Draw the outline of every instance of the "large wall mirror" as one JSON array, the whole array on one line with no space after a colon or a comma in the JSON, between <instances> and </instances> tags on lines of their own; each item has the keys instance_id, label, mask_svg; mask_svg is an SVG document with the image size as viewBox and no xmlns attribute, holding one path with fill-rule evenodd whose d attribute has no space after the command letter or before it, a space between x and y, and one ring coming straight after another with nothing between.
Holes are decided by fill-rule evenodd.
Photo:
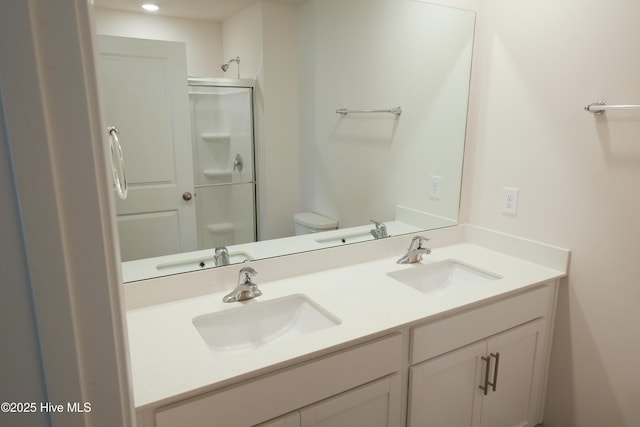
<instances>
[{"instance_id":1,"label":"large wall mirror","mask_svg":"<svg viewBox=\"0 0 640 427\"><path fill-rule=\"evenodd\" d=\"M458 216L475 18L475 12L414 0L218 0L209 2L185 1L161 3L160 15L145 14L125 0L95 0L103 98L109 126L117 126L127 165L130 197L117 203L124 280L131 281L368 240L457 224Z\"/></svg>"}]
</instances>

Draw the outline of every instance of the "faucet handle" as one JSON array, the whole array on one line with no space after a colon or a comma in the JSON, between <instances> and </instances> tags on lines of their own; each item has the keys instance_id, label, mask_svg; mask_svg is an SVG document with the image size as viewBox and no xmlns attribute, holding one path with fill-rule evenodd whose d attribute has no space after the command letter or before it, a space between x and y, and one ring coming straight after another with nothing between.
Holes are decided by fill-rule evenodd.
<instances>
[{"instance_id":1,"label":"faucet handle","mask_svg":"<svg viewBox=\"0 0 640 427\"><path fill-rule=\"evenodd\" d=\"M252 267L244 267L239 270L239 284L252 284L252 280L254 276L258 274Z\"/></svg>"},{"instance_id":2,"label":"faucet handle","mask_svg":"<svg viewBox=\"0 0 640 427\"><path fill-rule=\"evenodd\" d=\"M430 240L429 238L422 236L414 236L412 240L411 247L413 249L423 249L422 244L425 243Z\"/></svg>"}]
</instances>

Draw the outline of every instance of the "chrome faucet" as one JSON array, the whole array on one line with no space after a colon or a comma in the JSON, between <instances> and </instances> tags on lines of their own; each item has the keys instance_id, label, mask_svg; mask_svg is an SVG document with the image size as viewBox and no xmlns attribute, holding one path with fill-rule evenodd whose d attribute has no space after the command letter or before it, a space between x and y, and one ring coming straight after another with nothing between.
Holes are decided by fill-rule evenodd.
<instances>
[{"instance_id":1,"label":"chrome faucet","mask_svg":"<svg viewBox=\"0 0 640 427\"><path fill-rule=\"evenodd\" d=\"M229 256L228 249L224 246L219 243L218 242L215 249L214 260L215 266L224 266L229 265L230 261L229 260Z\"/></svg>"},{"instance_id":2,"label":"chrome faucet","mask_svg":"<svg viewBox=\"0 0 640 427\"><path fill-rule=\"evenodd\" d=\"M422 236L414 236L407 252L404 256L397 261L397 263L402 264L416 263L421 261L423 254L430 254L432 249L421 246L425 243L430 239Z\"/></svg>"},{"instance_id":3,"label":"chrome faucet","mask_svg":"<svg viewBox=\"0 0 640 427\"><path fill-rule=\"evenodd\" d=\"M371 231L372 236L376 239L386 238L389 237L387 231L386 225L385 224L372 219L370 221L375 224L375 229Z\"/></svg>"},{"instance_id":4,"label":"chrome faucet","mask_svg":"<svg viewBox=\"0 0 640 427\"><path fill-rule=\"evenodd\" d=\"M258 288L256 284L252 282L253 277L258 274L252 267L243 267L239 272L238 284L234 290L223 298L223 302L227 303L248 300L262 295L262 292Z\"/></svg>"}]
</instances>

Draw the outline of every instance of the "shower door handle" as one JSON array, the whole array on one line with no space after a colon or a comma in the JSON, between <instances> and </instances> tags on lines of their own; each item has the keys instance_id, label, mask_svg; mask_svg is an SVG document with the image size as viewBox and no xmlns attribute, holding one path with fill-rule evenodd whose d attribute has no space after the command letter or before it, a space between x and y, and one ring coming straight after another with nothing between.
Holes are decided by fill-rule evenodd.
<instances>
[{"instance_id":1,"label":"shower door handle","mask_svg":"<svg viewBox=\"0 0 640 427\"><path fill-rule=\"evenodd\" d=\"M242 172L243 168L243 159L241 155L239 154L237 154L233 165L233 169L238 171Z\"/></svg>"}]
</instances>

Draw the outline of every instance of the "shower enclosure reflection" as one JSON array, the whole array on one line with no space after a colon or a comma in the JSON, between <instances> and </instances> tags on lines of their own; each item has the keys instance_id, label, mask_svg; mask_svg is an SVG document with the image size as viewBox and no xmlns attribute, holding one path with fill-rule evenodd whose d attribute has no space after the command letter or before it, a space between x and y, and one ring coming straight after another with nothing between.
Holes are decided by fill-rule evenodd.
<instances>
[{"instance_id":1,"label":"shower enclosure reflection","mask_svg":"<svg viewBox=\"0 0 640 427\"><path fill-rule=\"evenodd\" d=\"M253 105L254 80L198 79L189 78L188 82L192 130L195 196L198 249L212 248L222 245L226 246L255 241L257 236L256 222Z\"/></svg>"}]
</instances>

